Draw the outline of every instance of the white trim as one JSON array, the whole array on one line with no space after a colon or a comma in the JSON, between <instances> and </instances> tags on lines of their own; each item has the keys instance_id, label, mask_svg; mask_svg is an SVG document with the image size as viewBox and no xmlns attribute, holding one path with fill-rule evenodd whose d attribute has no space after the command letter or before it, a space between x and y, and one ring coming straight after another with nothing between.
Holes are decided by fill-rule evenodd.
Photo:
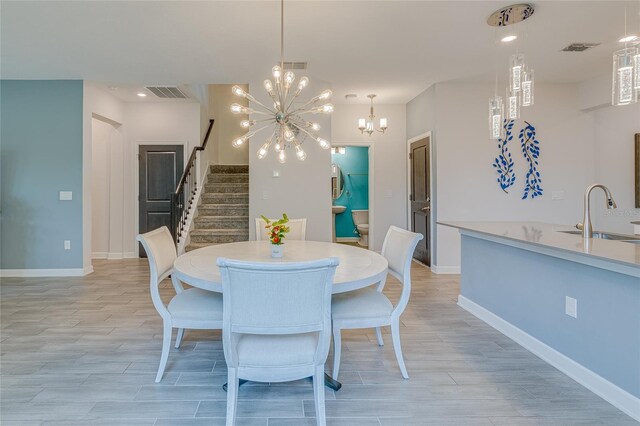
<instances>
[{"instance_id":1,"label":"white trim","mask_svg":"<svg viewBox=\"0 0 640 426\"><path fill-rule=\"evenodd\" d=\"M84 276L93 272L93 267L90 265L84 268L58 269L0 269L0 277L61 277Z\"/></svg>"},{"instance_id":2,"label":"white trim","mask_svg":"<svg viewBox=\"0 0 640 426\"><path fill-rule=\"evenodd\" d=\"M430 173L429 180L429 189L431 197L431 206L437 206L436 197L436 193L434 189L435 162L433 161L434 143L432 131L428 131L407 140L407 150L406 154L407 166L406 196L407 204L407 229L411 231L411 162L409 155L411 152L411 144L425 138L429 138L429 169ZM431 264L433 265L436 258L436 216L437 214L436 209L432 209L430 216L430 225L429 247ZM431 269L436 273L435 270Z\"/></svg>"},{"instance_id":3,"label":"white trim","mask_svg":"<svg viewBox=\"0 0 640 426\"><path fill-rule=\"evenodd\" d=\"M337 243L344 242L357 242L361 239L358 237L336 237L336 241Z\"/></svg>"},{"instance_id":4,"label":"white trim","mask_svg":"<svg viewBox=\"0 0 640 426\"><path fill-rule=\"evenodd\" d=\"M137 252L126 252L123 254L123 258L126 259L140 258Z\"/></svg>"},{"instance_id":5,"label":"white trim","mask_svg":"<svg viewBox=\"0 0 640 426\"><path fill-rule=\"evenodd\" d=\"M107 259L110 260L119 260L123 259L123 253L119 252L111 252L107 254Z\"/></svg>"},{"instance_id":6,"label":"white trim","mask_svg":"<svg viewBox=\"0 0 640 426\"><path fill-rule=\"evenodd\" d=\"M459 294L458 299L458 306L464 309L525 348L608 402L636 420L640 421L640 398L636 397L612 383L568 357L552 348L544 343L479 305Z\"/></svg>"},{"instance_id":7,"label":"white trim","mask_svg":"<svg viewBox=\"0 0 640 426\"><path fill-rule=\"evenodd\" d=\"M461 267L459 266L440 266L433 264L431 266L431 271L436 274L460 274L461 272Z\"/></svg>"},{"instance_id":8,"label":"white trim","mask_svg":"<svg viewBox=\"0 0 640 426\"><path fill-rule=\"evenodd\" d=\"M369 195L368 193L369 226L368 247L372 250L375 246L375 235L374 231L375 227L375 193L374 189L375 175L375 167L374 150L375 146L373 141L356 141L340 143L333 141L331 146L337 146L368 147L368 162L369 160L368 168L369 174L368 179Z\"/></svg>"},{"instance_id":9,"label":"white trim","mask_svg":"<svg viewBox=\"0 0 640 426\"><path fill-rule=\"evenodd\" d=\"M107 259L108 257L108 252L92 252L92 259Z\"/></svg>"}]
</instances>

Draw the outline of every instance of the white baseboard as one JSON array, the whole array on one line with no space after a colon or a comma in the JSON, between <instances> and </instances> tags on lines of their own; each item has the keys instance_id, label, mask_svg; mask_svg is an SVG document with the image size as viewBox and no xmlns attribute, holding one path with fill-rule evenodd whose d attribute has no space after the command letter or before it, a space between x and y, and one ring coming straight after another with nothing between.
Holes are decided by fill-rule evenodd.
<instances>
[{"instance_id":1,"label":"white baseboard","mask_svg":"<svg viewBox=\"0 0 640 426\"><path fill-rule=\"evenodd\" d=\"M84 276L93 272L93 266L89 266L85 268L59 269L0 269L0 277L65 277Z\"/></svg>"},{"instance_id":2,"label":"white baseboard","mask_svg":"<svg viewBox=\"0 0 640 426\"><path fill-rule=\"evenodd\" d=\"M138 253L134 252L127 252L123 253L123 258L126 259L139 258L139 257Z\"/></svg>"},{"instance_id":3,"label":"white baseboard","mask_svg":"<svg viewBox=\"0 0 640 426\"><path fill-rule=\"evenodd\" d=\"M436 274L460 274L461 270L460 266L439 266L435 264L431 266L431 271Z\"/></svg>"},{"instance_id":4,"label":"white baseboard","mask_svg":"<svg viewBox=\"0 0 640 426\"><path fill-rule=\"evenodd\" d=\"M640 399L612 383L563 354L559 352L481 306L459 294L458 305L478 318L513 340L540 358L622 411L636 420L640 421Z\"/></svg>"},{"instance_id":5,"label":"white baseboard","mask_svg":"<svg viewBox=\"0 0 640 426\"><path fill-rule=\"evenodd\" d=\"M108 252L93 252L92 255L92 259L107 259L108 255Z\"/></svg>"},{"instance_id":6,"label":"white baseboard","mask_svg":"<svg viewBox=\"0 0 640 426\"><path fill-rule=\"evenodd\" d=\"M358 237L336 237L336 242L357 242L361 239Z\"/></svg>"},{"instance_id":7,"label":"white baseboard","mask_svg":"<svg viewBox=\"0 0 640 426\"><path fill-rule=\"evenodd\" d=\"M108 252L107 259L110 260L118 260L123 259L123 253L119 252L110 252L109 254Z\"/></svg>"}]
</instances>

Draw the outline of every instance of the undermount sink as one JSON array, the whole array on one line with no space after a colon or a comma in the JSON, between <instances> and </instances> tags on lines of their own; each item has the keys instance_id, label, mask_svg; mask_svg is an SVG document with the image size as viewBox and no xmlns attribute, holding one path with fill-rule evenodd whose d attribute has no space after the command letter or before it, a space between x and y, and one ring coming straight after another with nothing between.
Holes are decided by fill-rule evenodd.
<instances>
[{"instance_id":1,"label":"undermount sink","mask_svg":"<svg viewBox=\"0 0 640 426\"><path fill-rule=\"evenodd\" d=\"M636 243L640 243L640 238L628 235L619 234L603 232L593 232L593 238L600 239L615 240L623 242ZM582 236L582 230L571 230L569 231L557 231L563 233Z\"/></svg>"},{"instance_id":2,"label":"undermount sink","mask_svg":"<svg viewBox=\"0 0 640 426\"><path fill-rule=\"evenodd\" d=\"M343 213L346 209L346 206L334 205L332 207L332 213L335 214L339 214Z\"/></svg>"}]
</instances>

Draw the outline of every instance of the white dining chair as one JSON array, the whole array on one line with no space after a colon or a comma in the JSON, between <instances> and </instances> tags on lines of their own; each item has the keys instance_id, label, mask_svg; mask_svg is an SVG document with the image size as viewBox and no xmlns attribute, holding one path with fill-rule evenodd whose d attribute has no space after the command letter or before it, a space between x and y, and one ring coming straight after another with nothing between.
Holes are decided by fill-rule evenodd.
<instances>
[{"instance_id":1,"label":"white dining chair","mask_svg":"<svg viewBox=\"0 0 640 426\"><path fill-rule=\"evenodd\" d=\"M175 349L180 346L184 333L184 329L222 329L222 315L223 307L222 298L220 294L196 288L184 289L181 282L171 274L175 271L173 267L177 254L173 239L167 227L164 226L155 230L137 236L137 240L142 243L148 258L150 270L150 292L154 306L163 320L163 343L160 363L155 381L157 383L161 381L167 362L169 353L173 327L178 329L175 345ZM158 284L170 275L176 294L166 307L161 297Z\"/></svg>"},{"instance_id":2,"label":"white dining chair","mask_svg":"<svg viewBox=\"0 0 640 426\"><path fill-rule=\"evenodd\" d=\"M312 377L317 421L318 425L325 425L324 378L324 366L329 350L331 334L331 292L338 259L334 258L295 263L254 263L218 258L217 263L221 272L223 291L223 348L228 371L226 426L234 426L239 384L240 379L261 382L285 382Z\"/></svg>"},{"instance_id":3,"label":"white dining chair","mask_svg":"<svg viewBox=\"0 0 640 426\"><path fill-rule=\"evenodd\" d=\"M388 260L388 273L397 278L402 286L402 291L398 302L395 307L388 298L382 293L386 280L381 281L376 288L372 286L355 291L333 295L332 312L334 351L334 359L332 377L337 380L340 365L341 353L341 330L346 329L371 328L375 327L379 346L384 345L380 327L390 325L394 349L398 364L403 377L407 380L408 376L403 358L400 337L400 318L408 303L411 290L411 281L410 270L413 253L418 242L423 239L422 235L391 226L386 235L382 249L382 255Z\"/></svg>"},{"instance_id":4,"label":"white dining chair","mask_svg":"<svg viewBox=\"0 0 640 426\"><path fill-rule=\"evenodd\" d=\"M285 225L290 228L290 232L286 235L285 240L306 240L306 218L302 218L300 219L289 219L289 222ZM266 223L262 218L255 218L256 234L256 240L259 241L264 240L268 240L267 230L265 229Z\"/></svg>"}]
</instances>

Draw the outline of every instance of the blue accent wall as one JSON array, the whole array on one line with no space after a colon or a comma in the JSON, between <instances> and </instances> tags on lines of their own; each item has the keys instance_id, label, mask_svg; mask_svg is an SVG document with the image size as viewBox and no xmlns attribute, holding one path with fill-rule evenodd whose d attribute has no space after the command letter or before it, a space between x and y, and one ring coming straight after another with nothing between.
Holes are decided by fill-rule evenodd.
<instances>
[{"instance_id":1,"label":"blue accent wall","mask_svg":"<svg viewBox=\"0 0 640 426\"><path fill-rule=\"evenodd\" d=\"M339 238L351 237L351 238L360 236L354 230L355 226L353 220L351 210L362 210L369 209L369 202L368 198L369 190L369 183L368 170L369 166L368 147L351 147L345 147L346 151L345 154L332 154L332 163L337 165L341 168L344 179L344 189L341 197L333 201L333 205L342 205L347 207L344 213L336 215L336 237Z\"/></svg>"},{"instance_id":2,"label":"blue accent wall","mask_svg":"<svg viewBox=\"0 0 640 426\"><path fill-rule=\"evenodd\" d=\"M467 298L633 395L640 398L640 282L638 278L598 268L463 235L462 240L462 259L461 294ZM577 319L565 314L565 296L577 299Z\"/></svg>"},{"instance_id":3,"label":"blue accent wall","mask_svg":"<svg viewBox=\"0 0 640 426\"><path fill-rule=\"evenodd\" d=\"M82 248L83 121L83 81L63 81L1 80L0 85L0 100L1 212L0 216L1 248L0 256L2 269L61 269L83 267ZM60 190L73 191L73 201L59 201ZM71 240L71 250L64 250L64 240Z\"/></svg>"}]
</instances>

